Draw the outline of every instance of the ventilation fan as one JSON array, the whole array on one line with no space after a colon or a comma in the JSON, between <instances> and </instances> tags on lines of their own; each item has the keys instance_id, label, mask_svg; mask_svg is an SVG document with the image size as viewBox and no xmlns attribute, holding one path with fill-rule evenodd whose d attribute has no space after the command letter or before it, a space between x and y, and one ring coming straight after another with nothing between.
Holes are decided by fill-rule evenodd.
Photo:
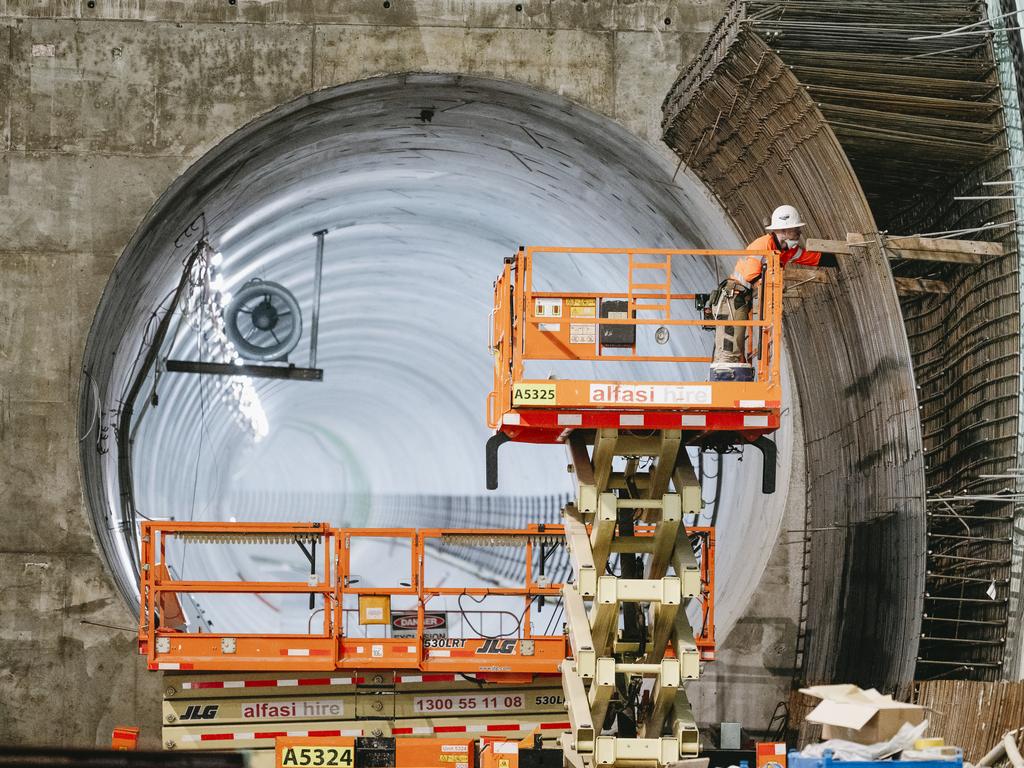
<instances>
[{"instance_id":1,"label":"ventilation fan","mask_svg":"<svg viewBox=\"0 0 1024 768\"><path fill-rule=\"evenodd\" d=\"M284 359L296 346L302 334L301 312L297 301L291 292L278 283L254 279L241 286L224 312L225 333L243 359L266 362Z\"/></svg>"}]
</instances>

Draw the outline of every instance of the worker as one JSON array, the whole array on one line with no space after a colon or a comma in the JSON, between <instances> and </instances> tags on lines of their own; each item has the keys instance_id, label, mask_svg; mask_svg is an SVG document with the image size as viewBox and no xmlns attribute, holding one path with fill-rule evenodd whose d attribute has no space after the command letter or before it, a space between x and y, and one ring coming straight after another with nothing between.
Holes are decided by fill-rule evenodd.
<instances>
[{"instance_id":1,"label":"worker","mask_svg":"<svg viewBox=\"0 0 1024 768\"><path fill-rule=\"evenodd\" d=\"M835 255L805 250L802 245L802 230L805 225L795 207L781 204L773 213L765 234L748 245L747 251L773 251L778 254L780 267L784 268L791 263L821 267L836 267ZM754 287L763 275L766 264L763 256L741 256L736 262L734 270L712 295L710 303L714 320L748 320L752 307ZM711 381L753 381L753 368L746 356L746 326L715 326L715 343L711 374Z\"/></svg>"}]
</instances>

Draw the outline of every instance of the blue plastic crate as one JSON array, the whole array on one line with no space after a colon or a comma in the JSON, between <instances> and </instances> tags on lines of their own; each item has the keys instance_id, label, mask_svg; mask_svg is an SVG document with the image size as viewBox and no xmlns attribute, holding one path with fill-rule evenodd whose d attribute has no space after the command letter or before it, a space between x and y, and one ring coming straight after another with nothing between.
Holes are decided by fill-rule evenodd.
<instances>
[{"instance_id":1,"label":"blue plastic crate","mask_svg":"<svg viewBox=\"0 0 1024 768\"><path fill-rule=\"evenodd\" d=\"M963 764L962 752L958 752L958 756L950 759L922 760L867 760L847 761L834 759L831 750L826 750L823 756L819 758L804 756L794 751L789 752L787 768L962 768Z\"/></svg>"}]
</instances>

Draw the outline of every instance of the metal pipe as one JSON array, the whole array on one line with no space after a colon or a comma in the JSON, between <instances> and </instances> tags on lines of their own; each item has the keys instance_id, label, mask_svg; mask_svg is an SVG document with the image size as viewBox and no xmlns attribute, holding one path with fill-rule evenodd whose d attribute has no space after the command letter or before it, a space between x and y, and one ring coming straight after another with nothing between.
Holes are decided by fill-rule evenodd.
<instances>
[{"instance_id":1,"label":"metal pipe","mask_svg":"<svg viewBox=\"0 0 1024 768\"><path fill-rule=\"evenodd\" d=\"M661 670L661 664L629 663L616 664L615 669L617 673L650 674L658 674Z\"/></svg>"},{"instance_id":2,"label":"metal pipe","mask_svg":"<svg viewBox=\"0 0 1024 768\"><path fill-rule=\"evenodd\" d=\"M980 768L991 766L1002 761L1004 757L1010 758L1016 768L1020 768L1018 764L1008 755L1008 738L1016 751L1016 743L1014 737L1021 729L1016 729L1007 732L997 744L975 764ZM1015 757L1020 758L1019 750L1018 749Z\"/></svg>"},{"instance_id":3,"label":"metal pipe","mask_svg":"<svg viewBox=\"0 0 1024 768\"><path fill-rule=\"evenodd\" d=\"M1015 768L1024 768L1024 761L1016 743L1014 735L1017 731L1011 731L1005 735L1002 742L1008 759Z\"/></svg>"},{"instance_id":4,"label":"metal pipe","mask_svg":"<svg viewBox=\"0 0 1024 768\"><path fill-rule=\"evenodd\" d=\"M317 359L317 346L322 274L323 266L324 238L328 231L327 228L314 233L317 243L314 283L314 291L310 338L310 357L309 368L315 368Z\"/></svg>"}]
</instances>

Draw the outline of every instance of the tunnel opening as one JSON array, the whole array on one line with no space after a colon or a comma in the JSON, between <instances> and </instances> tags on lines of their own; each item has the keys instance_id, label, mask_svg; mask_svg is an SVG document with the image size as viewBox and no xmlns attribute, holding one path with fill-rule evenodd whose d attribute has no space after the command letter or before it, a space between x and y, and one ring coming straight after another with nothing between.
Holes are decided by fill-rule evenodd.
<instances>
[{"instance_id":1,"label":"tunnel opening","mask_svg":"<svg viewBox=\"0 0 1024 768\"><path fill-rule=\"evenodd\" d=\"M160 197L124 253L102 299L87 346L80 414L82 433L95 435L81 447L85 489L96 529L115 580L129 603L137 599L137 525L141 519L240 521L322 521L337 526L509 527L555 519L571 488L562 447L518 445L503 450L501 490L489 496L484 488L485 399L493 369L486 338L492 283L503 260L521 244L736 248L739 244L728 218L698 183L615 122L549 93L514 83L448 75L405 75L363 81L311 94L248 125L211 150ZM306 324L314 297L316 233L325 231L317 358L324 382L225 379L168 371L161 360L210 358L214 318L255 280L280 285L293 296ZM757 585L783 520L793 445L789 409L779 439L779 493L761 498L760 455L708 458L705 522L716 511L720 545L718 613L721 636L737 621ZM128 509L118 491L118 445L110 436L124 405L124 395L201 229L216 254L217 302L190 294L146 381L130 424L133 503ZM309 568L297 551L271 561L255 547L227 556L184 545L174 556L178 570L199 579L255 579ZM257 625L288 630L312 620L303 600L210 601L185 607L191 621L240 631ZM449 564L454 572L504 577L509 561L493 555ZM358 570L392 570L405 554L369 547ZM675 266L689 284L712 287L719 279L703 261ZM712 337L694 329L673 341L709 353ZM311 344L306 325L288 359L303 364ZM557 278L569 282L581 275L570 262Z\"/></svg>"}]
</instances>

